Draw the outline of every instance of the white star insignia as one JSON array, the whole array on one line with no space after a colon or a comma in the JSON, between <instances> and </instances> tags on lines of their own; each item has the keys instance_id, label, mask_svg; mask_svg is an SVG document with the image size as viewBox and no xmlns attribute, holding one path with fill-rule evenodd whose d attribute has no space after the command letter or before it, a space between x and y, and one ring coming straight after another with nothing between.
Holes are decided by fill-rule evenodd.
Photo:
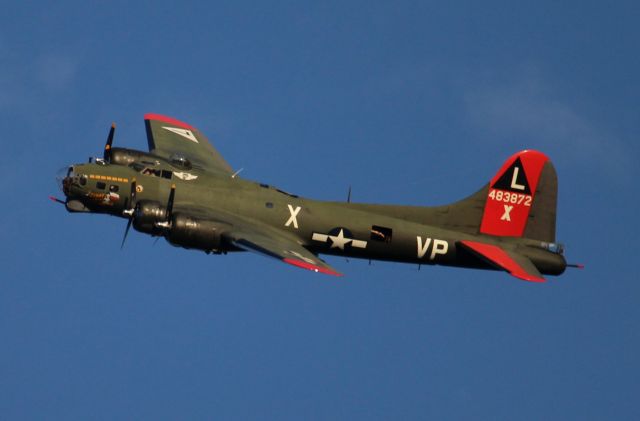
<instances>
[{"instance_id":1,"label":"white star insignia","mask_svg":"<svg viewBox=\"0 0 640 421\"><path fill-rule=\"evenodd\" d=\"M329 236L329 240L330 238L332 242L332 244L330 248L338 248L342 250L344 250L346 245L352 241L352 239L346 238L344 236L344 231L345 230L341 229L337 236Z\"/></svg>"}]
</instances>

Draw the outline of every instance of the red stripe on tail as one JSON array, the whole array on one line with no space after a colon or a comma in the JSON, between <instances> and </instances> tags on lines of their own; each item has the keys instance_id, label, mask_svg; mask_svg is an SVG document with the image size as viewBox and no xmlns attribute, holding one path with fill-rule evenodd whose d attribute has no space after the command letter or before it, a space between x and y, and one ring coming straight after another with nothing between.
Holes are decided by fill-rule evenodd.
<instances>
[{"instance_id":1,"label":"red stripe on tail","mask_svg":"<svg viewBox=\"0 0 640 421\"><path fill-rule=\"evenodd\" d=\"M488 193L480 229L481 233L490 235L519 237L523 235L534 198L540 175L545 163L550 159L541 152L530 150L524 150L510 157L490 182Z\"/></svg>"}]
</instances>

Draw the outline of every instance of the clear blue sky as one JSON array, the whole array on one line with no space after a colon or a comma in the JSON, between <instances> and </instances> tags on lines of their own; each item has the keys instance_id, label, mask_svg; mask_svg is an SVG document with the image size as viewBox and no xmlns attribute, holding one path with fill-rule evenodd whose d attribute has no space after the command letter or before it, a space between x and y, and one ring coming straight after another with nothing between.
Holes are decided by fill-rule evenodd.
<instances>
[{"instance_id":1,"label":"clear blue sky","mask_svg":"<svg viewBox=\"0 0 640 421\"><path fill-rule=\"evenodd\" d=\"M0 222L0 419L381 419L639 419L640 286L637 263L640 108L639 2L404 2L34 2L3 3L0 19L0 190L3 201ZM112 120L118 124L115 145L145 149L143 113L164 113L198 126L242 175L309 197L342 200L352 184L354 201L438 205L464 197L489 180L508 156L524 147L542 150L555 162L560 182L557 237L566 244L568 260L587 265L541 285L521 282L502 273L427 267L326 258L347 276L340 279L315 275L255 255L207 256L132 232L124 251L119 248L126 222L117 218L69 214L46 199L58 191L53 177L59 168L100 154Z\"/></svg>"}]
</instances>

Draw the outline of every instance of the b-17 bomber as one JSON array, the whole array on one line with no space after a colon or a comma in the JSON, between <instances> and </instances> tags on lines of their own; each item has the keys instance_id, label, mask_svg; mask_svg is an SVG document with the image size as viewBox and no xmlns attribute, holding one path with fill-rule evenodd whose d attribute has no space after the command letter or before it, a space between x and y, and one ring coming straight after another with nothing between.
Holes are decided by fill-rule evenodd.
<instances>
[{"instance_id":1,"label":"b-17 bomber","mask_svg":"<svg viewBox=\"0 0 640 421\"><path fill-rule=\"evenodd\" d=\"M501 270L525 281L544 282L543 275L561 275L568 265L563 255L563 246L556 241L557 176L553 164L545 154L534 150L524 150L509 157L492 179L475 193L450 205L432 207L321 201L300 197L266 184L257 183L240 177L198 129L179 120L158 114L146 114L144 118L149 151L143 151L113 146L115 124L111 127L102 157L66 167L60 177L64 199L50 198L63 204L68 212L107 214L127 219L122 248L131 228L154 237L164 237L171 245L217 254L240 251L250 251L300 268L331 275L342 275L320 258L319 254L426 265L439 265L468 268Z\"/></svg>"}]
</instances>

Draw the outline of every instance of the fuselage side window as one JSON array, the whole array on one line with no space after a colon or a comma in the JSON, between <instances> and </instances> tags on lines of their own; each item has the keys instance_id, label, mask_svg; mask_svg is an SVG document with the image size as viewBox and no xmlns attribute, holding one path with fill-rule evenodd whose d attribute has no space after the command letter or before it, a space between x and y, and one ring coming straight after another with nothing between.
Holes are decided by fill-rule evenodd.
<instances>
[{"instance_id":1,"label":"fuselage side window","mask_svg":"<svg viewBox=\"0 0 640 421\"><path fill-rule=\"evenodd\" d=\"M370 237L372 241L378 241L388 243L390 243L392 238L392 229L385 227L373 225L370 232Z\"/></svg>"}]
</instances>

